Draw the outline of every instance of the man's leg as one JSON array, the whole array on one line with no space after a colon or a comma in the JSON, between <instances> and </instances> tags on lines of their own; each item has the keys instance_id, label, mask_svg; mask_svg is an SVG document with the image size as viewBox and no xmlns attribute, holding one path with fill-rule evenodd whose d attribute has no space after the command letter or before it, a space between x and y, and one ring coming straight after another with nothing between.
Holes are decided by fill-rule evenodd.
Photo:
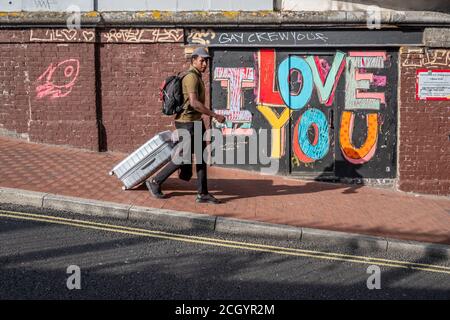
<instances>
[{"instance_id":1,"label":"man's leg","mask_svg":"<svg viewBox=\"0 0 450 320\"><path fill-rule=\"evenodd\" d=\"M176 171L182 166L180 165L174 164L173 161L171 161L151 180L153 181L160 185L161 185Z\"/></svg>"},{"instance_id":2,"label":"man's leg","mask_svg":"<svg viewBox=\"0 0 450 320\"><path fill-rule=\"evenodd\" d=\"M157 198L164 198L164 195L161 190L161 185L175 172L183 165L181 164L175 164L172 159L160 172L149 181L145 182L150 192ZM174 122L177 129L184 129L189 130L190 126L186 124ZM183 143L190 143L190 141L183 142L183 138L182 136L179 143L176 148L182 148ZM191 165L193 164L188 164Z\"/></svg>"},{"instance_id":3,"label":"man's leg","mask_svg":"<svg viewBox=\"0 0 450 320\"><path fill-rule=\"evenodd\" d=\"M195 144L201 144L201 149L195 149L197 180L197 188L198 194L203 195L208 194L207 179L207 166L205 160L203 158L203 154L206 147L206 143L203 139L204 134L206 130L203 121L198 121L196 124L197 128L197 132L201 133L201 137L191 137L195 139Z\"/></svg>"},{"instance_id":4,"label":"man's leg","mask_svg":"<svg viewBox=\"0 0 450 320\"><path fill-rule=\"evenodd\" d=\"M146 181L146 185L151 194L156 198L160 199L165 198L165 195L162 193L161 188L162 183L181 166L173 163L173 161L170 161L156 176L151 179Z\"/></svg>"},{"instance_id":5,"label":"man's leg","mask_svg":"<svg viewBox=\"0 0 450 320\"><path fill-rule=\"evenodd\" d=\"M203 203L210 203L217 204L222 202L217 199L209 193L208 189L207 180L207 166L206 159L203 159L202 157L206 148L206 143L203 139L203 136L206 130L202 121L202 135L201 142L198 136L196 142L201 144L201 156L199 160L196 154L196 161L197 183L197 189L198 193L196 198L196 202Z\"/></svg>"},{"instance_id":6,"label":"man's leg","mask_svg":"<svg viewBox=\"0 0 450 320\"><path fill-rule=\"evenodd\" d=\"M208 194L207 179L207 168L205 163L201 163L203 164L196 164L197 180L197 188L198 194L204 195Z\"/></svg>"}]
</instances>

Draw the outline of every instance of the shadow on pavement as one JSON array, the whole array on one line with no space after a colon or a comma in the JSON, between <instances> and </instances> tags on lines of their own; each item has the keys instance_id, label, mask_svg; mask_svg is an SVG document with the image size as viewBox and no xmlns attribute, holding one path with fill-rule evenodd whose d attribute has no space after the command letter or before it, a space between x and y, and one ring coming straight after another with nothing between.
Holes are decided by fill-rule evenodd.
<instances>
[{"instance_id":1,"label":"shadow on pavement","mask_svg":"<svg viewBox=\"0 0 450 320\"><path fill-rule=\"evenodd\" d=\"M259 197L265 197L285 195L292 195L312 193L338 189L347 188L345 185L337 184L328 184L316 182L308 182L303 185L292 186L288 185L274 184L274 180L244 179L237 180L235 179L208 179L208 186L210 190L214 190L214 195L221 196L221 199L225 202L240 199ZM196 186L197 180L193 179L190 183L183 186L186 190L169 192L175 188L179 190L181 185L172 183L171 179L169 179L162 187L163 191L167 191L167 195L170 197L174 196L191 195L196 193Z\"/></svg>"}]
</instances>

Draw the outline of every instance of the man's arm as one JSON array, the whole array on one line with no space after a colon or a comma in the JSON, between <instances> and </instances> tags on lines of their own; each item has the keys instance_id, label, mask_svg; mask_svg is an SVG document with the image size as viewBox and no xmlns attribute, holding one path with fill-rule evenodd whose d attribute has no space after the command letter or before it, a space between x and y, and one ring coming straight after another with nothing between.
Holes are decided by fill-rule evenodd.
<instances>
[{"instance_id":1,"label":"man's arm","mask_svg":"<svg viewBox=\"0 0 450 320\"><path fill-rule=\"evenodd\" d=\"M189 93L189 102L192 107L193 108L197 111L203 114L205 114L216 119L219 123L223 123L226 120L224 116L217 114L213 112L209 109L204 106L204 104L199 101L196 93Z\"/></svg>"}]
</instances>

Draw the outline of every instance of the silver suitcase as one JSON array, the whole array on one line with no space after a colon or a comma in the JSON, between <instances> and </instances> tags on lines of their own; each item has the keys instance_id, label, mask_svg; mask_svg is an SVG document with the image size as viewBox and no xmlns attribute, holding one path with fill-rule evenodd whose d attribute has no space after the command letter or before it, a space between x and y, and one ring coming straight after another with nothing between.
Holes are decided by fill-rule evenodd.
<instances>
[{"instance_id":1,"label":"silver suitcase","mask_svg":"<svg viewBox=\"0 0 450 320\"><path fill-rule=\"evenodd\" d=\"M164 165L170 161L171 155L175 144L172 139L172 131L164 131L155 136L127 157L110 171L109 175L114 175L121 180L124 185L121 189L128 190L140 184Z\"/></svg>"}]
</instances>

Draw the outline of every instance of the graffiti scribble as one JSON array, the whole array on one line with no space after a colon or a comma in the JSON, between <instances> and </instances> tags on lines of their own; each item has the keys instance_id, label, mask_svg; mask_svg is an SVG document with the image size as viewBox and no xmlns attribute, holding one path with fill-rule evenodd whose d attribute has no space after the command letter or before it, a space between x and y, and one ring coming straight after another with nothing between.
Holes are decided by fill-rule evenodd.
<instances>
[{"instance_id":1,"label":"graffiti scribble","mask_svg":"<svg viewBox=\"0 0 450 320\"><path fill-rule=\"evenodd\" d=\"M206 29L208 30L202 29L192 29L188 35L188 40L191 40L193 44L208 45L210 44L210 40L214 39L216 37L216 33L211 29Z\"/></svg>"},{"instance_id":2,"label":"graffiti scribble","mask_svg":"<svg viewBox=\"0 0 450 320\"><path fill-rule=\"evenodd\" d=\"M33 28L30 32L30 42L93 42L95 37L94 31L85 30L69 29L39 29L33 30Z\"/></svg>"},{"instance_id":3,"label":"graffiti scribble","mask_svg":"<svg viewBox=\"0 0 450 320\"><path fill-rule=\"evenodd\" d=\"M450 50L442 49L434 49L412 48L408 48L401 51L405 54L402 64L403 67L450 67Z\"/></svg>"},{"instance_id":4,"label":"graffiti scribble","mask_svg":"<svg viewBox=\"0 0 450 320\"><path fill-rule=\"evenodd\" d=\"M60 98L68 96L71 92L77 80L79 72L79 61L76 59L69 59L56 64L52 63L46 70L37 80L38 84L36 88L37 98L41 99L48 96L52 99Z\"/></svg>"},{"instance_id":5,"label":"graffiti scribble","mask_svg":"<svg viewBox=\"0 0 450 320\"><path fill-rule=\"evenodd\" d=\"M129 28L127 29L111 29L107 32L103 33L103 36L107 43L113 42L134 43L148 43L171 42L181 42L183 38L183 29L147 29Z\"/></svg>"}]
</instances>

